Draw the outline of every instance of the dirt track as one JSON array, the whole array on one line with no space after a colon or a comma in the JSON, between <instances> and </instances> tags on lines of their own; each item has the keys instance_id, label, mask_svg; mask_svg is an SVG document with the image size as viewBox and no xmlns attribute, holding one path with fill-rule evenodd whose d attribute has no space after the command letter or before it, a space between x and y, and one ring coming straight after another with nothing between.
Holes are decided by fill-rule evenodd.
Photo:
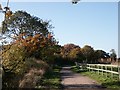
<instances>
[{"instance_id":1,"label":"dirt track","mask_svg":"<svg viewBox=\"0 0 120 90\"><path fill-rule=\"evenodd\" d=\"M96 82L96 81L89 78L90 77L85 76L75 73L70 70L70 67L63 67L61 71L61 79L62 81L61 82L63 86L64 89L67 89L72 88L70 89L77 88L81 89L79 88L83 89L87 88L90 89L88 88L95 89L97 88L98 89L102 88L102 86Z\"/></svg>"}]
</instances>

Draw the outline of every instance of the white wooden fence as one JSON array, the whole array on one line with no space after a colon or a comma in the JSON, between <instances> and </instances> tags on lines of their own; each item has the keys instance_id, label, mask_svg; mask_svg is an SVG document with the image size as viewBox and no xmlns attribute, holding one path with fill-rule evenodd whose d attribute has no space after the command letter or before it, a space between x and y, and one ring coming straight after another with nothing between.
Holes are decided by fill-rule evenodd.
<instances>
[{"instance_id":1,"label":"white wooden fence","mask_svg":"<svg viewBox=\"0 0 120 90\"><path fill-rule=\"evenodd\" d=\"M86 68L90 71L97 71L99 75L101 71L101 73L103 76L105 72L107 74L105 74L107 78L109 72L110 74L111 72L111 76L113 79L114 75L114 74L118 75L120 81L120 66L118 65L104 64L86 64ZM82 65L82 64L78 63L78 64L81 69ZM84 63L83 66L85 66Z\"/></svg>"}]
</instances>

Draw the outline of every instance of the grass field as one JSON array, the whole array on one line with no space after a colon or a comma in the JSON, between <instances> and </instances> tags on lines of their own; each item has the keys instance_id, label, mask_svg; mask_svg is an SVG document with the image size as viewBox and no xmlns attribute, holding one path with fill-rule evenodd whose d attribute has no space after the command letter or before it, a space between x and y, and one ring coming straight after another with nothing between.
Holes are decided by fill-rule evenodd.
<instances>
[{"instance_id":1,"label":"grass field","mask_svg":"<svg viewBox=\"0 0 120 90\"><path fill-rule=\"evenodd\" d=\"M120 81L118 79L118 75L114 75L114 79L113 77L112 79L110 74L107 74L107 78L106 75L105 77L106 73L104 73L103 77L100 71L99 75L98 73L93 71L92 73L92 71L90 72L87 70L79 70L79 68L75 66L73 66L72 69L73 71L79 73L83 75L88 76L93 79L95 80L102 85L107 88L111 90L112 89L116 90L120 90Z\"/></svg>"}]
</instances>

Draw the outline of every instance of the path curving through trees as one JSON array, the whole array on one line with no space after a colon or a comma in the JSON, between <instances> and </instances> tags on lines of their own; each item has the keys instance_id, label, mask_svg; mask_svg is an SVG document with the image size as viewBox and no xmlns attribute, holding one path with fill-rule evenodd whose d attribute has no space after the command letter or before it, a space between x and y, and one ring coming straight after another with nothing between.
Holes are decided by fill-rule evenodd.
<instances>
[{"instance_id":1,"label":"path curving through trees","mask_svg":"<svg viewBox=\"0 0 120 90\"><path fill-rule=\"evenodd\" d=\"M63 89L67 89L65 90L71 89L72 90L74 88L75 90L75 88L80 90L80 89L84 90L82 89L98 89L96 90L103 88L103 87L94 80L93 80L90 78L89 77L78 74L71 71L71 67L69 66L65 67L63 67L60 73L61 73L61 83L63 87Z\"/></svg>"}]
</instances>

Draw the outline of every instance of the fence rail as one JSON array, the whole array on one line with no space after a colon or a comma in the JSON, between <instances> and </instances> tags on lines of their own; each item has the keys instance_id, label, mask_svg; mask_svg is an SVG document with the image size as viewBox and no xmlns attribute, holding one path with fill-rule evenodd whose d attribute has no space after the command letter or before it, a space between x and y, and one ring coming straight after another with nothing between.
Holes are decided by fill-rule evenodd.
<instances>
[{"instance_id":1,"label":"fence rail","mask_svg":"<svg viewBox=\"0 0 120 90\"><path fill-rule=\"evenodd\" d=\"M106 78L108 75L108 73L112 73L111 74L112 79L114 76L114 74L118 75L120 81L120 66L118 65L104 64L86 64L86 68L90 71L97 71L99 75L100 71L101 72L103 76L105 72L106 74ZM76 62L76 66L77 64L81 69L83 65L85 68L85 64L78 63L78 65Z\"/></svg>"}]
</instances>

